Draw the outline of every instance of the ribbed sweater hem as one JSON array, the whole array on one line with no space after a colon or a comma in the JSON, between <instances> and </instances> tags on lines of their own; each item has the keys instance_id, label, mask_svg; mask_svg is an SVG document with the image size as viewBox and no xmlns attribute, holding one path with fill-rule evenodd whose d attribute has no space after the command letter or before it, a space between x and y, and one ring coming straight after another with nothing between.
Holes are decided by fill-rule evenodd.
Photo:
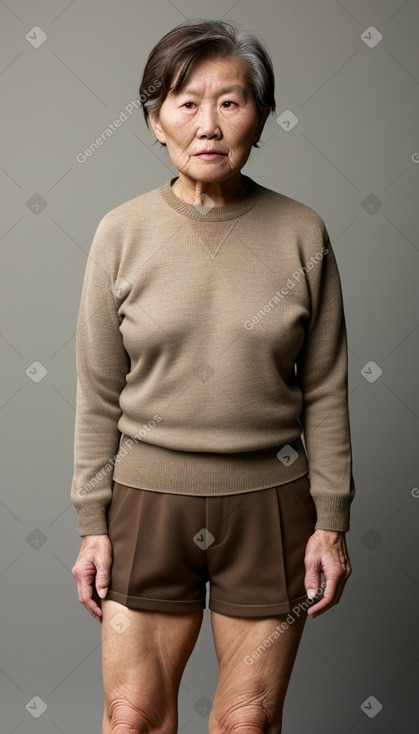
<instances>
[{"instance_id":1,"label":"ribbed sweater hem","mask_svg":"<svg viewBox=\"0 0 419 734\"><path fill-rule=\"evenodd\" d=\"M198 452L188 452L170 449L145 442L136 442L123 434L118 454L121 458L114 465L113 478L116 482L132 487L179 494L192 495L215 496L248 492L280 485L295 480L308 472L308 460L301 437L284 445L292 448L289 460L286 452L280 453L286 463L277 456L283 446L260 450L232 453Z\"/></svg>"}]
</instances>

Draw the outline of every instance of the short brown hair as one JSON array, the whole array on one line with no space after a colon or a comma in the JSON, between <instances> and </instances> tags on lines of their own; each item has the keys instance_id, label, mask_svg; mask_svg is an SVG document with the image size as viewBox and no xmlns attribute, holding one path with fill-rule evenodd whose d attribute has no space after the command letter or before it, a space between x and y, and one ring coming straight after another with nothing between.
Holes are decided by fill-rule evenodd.
<instances>
[{"instance_id":1,"label":"short brown hair","mask_svg":"<svg viewBox=\"0 0 419 734\"><path fill-rule=\"evenodd\" d=\"M149 120L148 109L159 110L170 90L177 93L187 81L195 65L202 60L213 58L229 58L239 61L247 69L250 88L255 102L258 109L267 108L274 112L276 108L274 93L275 82L272 62L268 51L263 42L248 31L239 31L230 23L220 20L207 20L193 19L180 24L163 36L150 53L145 66L139 90L139 95L146 124L149 129ZM180 71L176 84L170 86L178 69ZM256 140L253 147L258 147Z\"/></svg>"}]
</instances>

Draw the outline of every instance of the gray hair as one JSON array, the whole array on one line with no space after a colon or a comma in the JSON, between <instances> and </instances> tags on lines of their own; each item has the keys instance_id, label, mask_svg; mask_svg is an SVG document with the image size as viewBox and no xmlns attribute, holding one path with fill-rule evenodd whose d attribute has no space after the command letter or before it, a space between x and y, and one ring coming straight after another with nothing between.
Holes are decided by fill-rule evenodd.
<instances>
[{"instance_id":1,"label":"gray hair","mask_svg":"<svg viewBox=\"0 0 419 734\"><path fill-rule=\"evenodd\" d=\"M218 58L226 58L239 61L247 70L250 89L258 110L269 108L273 113L276 108L274 93L275 85L273 67L269 52L263 42L250 32L237 30L232 23L220 20L207 20L193 19L180 24L166 34L154 47L150 53L146 63L139 89L139 96L146 124L149 129L149 120L148 109L159 110L170 91L178 92L187 81L194 67L202 60ZM179 70L179 75L175 85L171 86L175 75ZM253 147L259 147L256 140Z\"/></svg>"}]
</instances>

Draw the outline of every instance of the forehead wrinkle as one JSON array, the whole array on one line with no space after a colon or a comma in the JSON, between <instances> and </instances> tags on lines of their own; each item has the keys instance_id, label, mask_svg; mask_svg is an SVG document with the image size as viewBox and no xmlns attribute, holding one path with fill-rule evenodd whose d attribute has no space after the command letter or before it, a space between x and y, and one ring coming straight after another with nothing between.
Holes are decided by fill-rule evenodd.
<instances>
[{"instance_id":1,"label":"forehead wrinkle","mask_svg":"<svg viewBox=\"0 0 419 734\"><path fill-rule=\"evenodd\" d=\"M219 90L218 91L218 95L223 95L221 94L232 92L234 91L240 93L246 92L242 86L238 84L230 85ZM199 91L195 88L189 87L184 90L180 90L180 94L199 94Z\"/></svg>"}]
</instances>

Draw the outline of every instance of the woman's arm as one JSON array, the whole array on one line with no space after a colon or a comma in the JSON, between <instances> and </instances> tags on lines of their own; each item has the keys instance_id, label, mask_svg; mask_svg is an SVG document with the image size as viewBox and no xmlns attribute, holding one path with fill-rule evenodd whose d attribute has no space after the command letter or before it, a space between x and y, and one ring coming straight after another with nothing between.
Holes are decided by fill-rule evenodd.
<instances>
[{"instance_id":1,"label":"woman's arm","mask_svg":"<svg viewBox=\"0 0 419 734\"><path fill-rule=\"evenodd\" d=\"M81 536L107 533L106 509L112 498L114 458L118 450L121 434L116 425L122 412L119 403L119 396L126 383L126 376L130 368L130 360L123 343L116 303L112 288L112 259L115 255L114 238L117 234L112 227L109 215L105 215L97 228L88 257L83 284L77 324L76 347L77 387L74 447L74 471L71 489L71 500L77 512L79 532Z\"/></svg>"},{"instance_id":2,"label":"woman's arm","mask_svg":"<svg viewBox=\"0 0 419 734\"><path fill-rule=\"evenodd\" d=\"M348 377L347 336L340 278L334 253L324 226L324 244L328 251L309 274L309 284L311 299L311 316L306 329L305 340L297 361L297 378L303 394L303 407L300 419L303 428L309 463L310 490L316 506L317 520L314 532L307 544L305 554L305 587L310 599L321 586L321 573L325 576L326 585L322 594L308 611L309 615L315 617L337 604L352 570L346 546L345 533L349 530L350 506L355 494L355 488L352 472L352 460L348 401Z\"/></svg>"},{"instance_id":3,"label":"woman's arm","mask_svg":"<svg viewBox=\"0 0 419 734\"><path fill-rule=\"evenodd\" d=\"M349 530L350 505L354 497L355 489L352 473L352 462L348 399L348 377L347 336L340 278L334 253L324 226L324 243L328 251L307 275L311 301L311 315L306 327L305 339L297 360L297 379L303 394L303 408L299 418L303 428L309 463L310 488L317 510L316 529L332 530L345 532Z\"/></svg>"}]
</instances>

